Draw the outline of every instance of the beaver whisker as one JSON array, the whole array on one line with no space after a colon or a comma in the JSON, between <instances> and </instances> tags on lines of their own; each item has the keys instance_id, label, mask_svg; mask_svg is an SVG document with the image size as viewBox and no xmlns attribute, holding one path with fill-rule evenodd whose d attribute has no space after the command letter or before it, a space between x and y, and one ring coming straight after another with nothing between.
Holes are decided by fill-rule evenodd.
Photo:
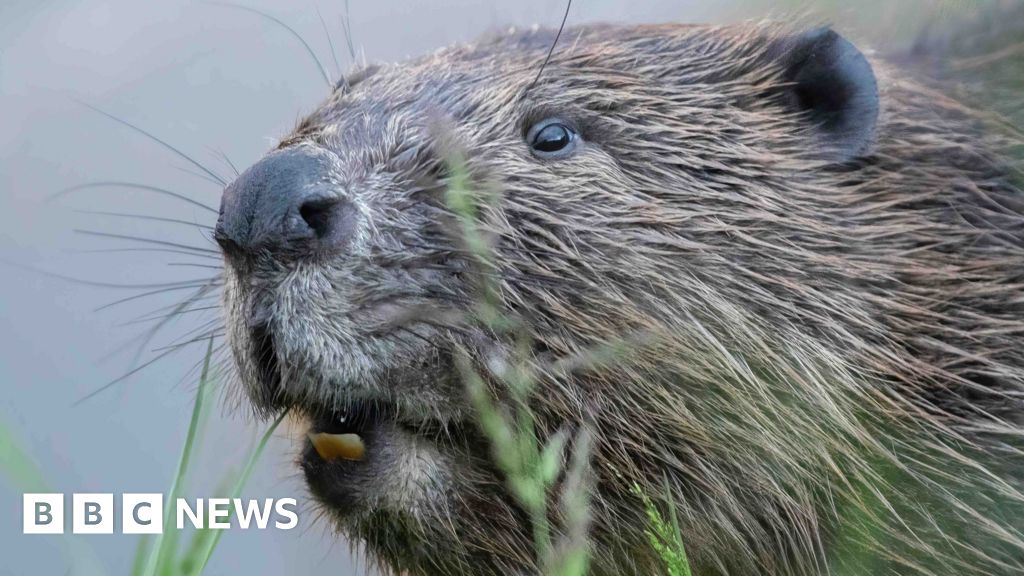
<instances>
[{"instance_id":1,"label":"beaver whisker","mask_svg":"<svg viewBox=\"0 0 1024 576\"><path fill-rule=\"evenodd\" d=\"M567 0L565 10L561 22L549 49L534 80L531 82L524 92L524 96L529 93L539 80L548 64L562 34L564 30L572 4L572 0Z\"/></svg>"},{"instance_id":2,"label":"beaver whisker","mask_svg":"<svg viewBox=\"0 0 1024 576\"><path fill-rule=\"evenodd\" d=\"M211 185L218 190L222 190L223 186L220 182L202 173L188 167L176 166L172 166L173 169L203 181Z\"/></svg>"},{"instance_id":3,"label":"beaver whisker","mask_svg":"<svg viewBox=\"0 0 1024 576\"><path fill-rule=\"evenodd\" d=\"M180 193L167 189L151 185L139 183L123 181L99 181L76 185L63 189L48 196L47 200L52 201L77 191L91 189L113 187L125 188L147 192L165 196L176 199L205 210L216 214L220 213L217 209L202 203Z\"/></svg>"},{"instance_id":4,"label":"beaver whisker","mask_svg":"<svg viewBox=\"0 0 1024 576\"><path fill-rule=\"evenodd\" d=\"M222 256L218 254L201 254L184 250L180 250L156 248L114 248L92 249L82 249L68 250L67 253L84 254L103 254L133 252L162 253L184 255L199 258L212 259L210 260L222 261Z\"/></svg>"},{"instance_id":5,"label":"beaver whisker","mask_svg":"<svg viewBox=\"0 0 1024 576\"><path fill-rule=\"evenodd\" d=\"M206 3L246 11L258 15L267 20L281 27L302 44L308 55L312 58L325 82L329 87L333 87L333 83L325 68L313 49L303 37L294 29L283 21L272 15L255 8L243 5L213 0L206 0Z\"/></svg>"},{"instance_id":6,"label":"beaver whisker","mask_svg":"<svg viewBox=\"0 0 1024 576\"><path fill-rule=\"evenodd\" d=\"M211 232L214 230L213 226L202 224L187 220L149 215L103 211L83 210L75 210L76 213L115 217L133 219L164 222L185 225L191 227L207 230Z\"/></svg>"},{"instance_id":7,"label":"beaver whisker","mask_svg":"<svg viewBox=\"0 0 1024 576\"><path fill-rule=\"evenodd\" d=\"M351 29L351 17L349 0L344 0L344 10L339 16L341 22L343 35L349 51L349 55L353 62L355 62L357 57Z\"/></svg>"},{"instance_id":8,"label":"beaver whisker","mask_svg":"<svg viewBox=\"0 0 1024 576\"><path fill-rule=\"evenodd\" d=\"M118 323L117 326L121 327L140 324L178 317L188 314L221 309L217 304L212 306L205 306L197 308L192 308L156 315L148 314L144 317Z\"/></svg>"},{"instance_id":9,"label":"beaver whisker","mask_svg":"<svg viewBox=\"0 0 1024 576\"><path fill-rule=\"evenodd\" d=\"M117 384L126 380L132 376L142 371L151 366L160 360L167 357L176 352L181 350L181 347L164 350L156 356L122 374L122 375L102 385L74 401L71 406L77 406L91 399L108 390Z\"/></svg>"},{"instance_id":10,"label":"beaver whisker","mask_svg":"<svg viewBox=\"0 0 1024 576\"><path fill-rule=\"evenodd\" d=\"M80 104L142 135L161 146L175 155L185 160L215 181L219 183L220 187L226 186L228 182L223 178L190 156L174 146L136 125L130 122L83 101L79 100Z\"/></svg>"},{"instance_id":11,"label":"beaver whisker","mask_svg":"<svg viewBox=\"0 0 1024 576\"><path fill-rule=\"evenodd\" d=\"M189 289L198 287L201 288L213 288L221 286L221 282L208 282L206 283L195 283L170 287L149 291L113 301L94 309L94 312L103 310L117 306L128 302L161 294Z\"/></svg>"},{"instance_id":12,"label":"beaver whisker","mask_svg":"<svg viewBox=\"0 0 1024 576\"><path fill-rule=\"evenodd\" d=\"M330 48L329 52L333 61L336 74L339 79L343 77L343 75L337 53L332 36L323 17L319 7L315 7L315 10L322 27L326 39Z\"/></svg>"},{"instance_id":13,"label":"beaver whisker","mask_svg":"<svg viewBox=\"0 0 1024 576\"><path fill-rule=\"evenodd\" d=\"M219 319L209 322L200 328L191 330L186 334L190 334L204 330L200 335L189 338L183 337L170 344L158 347L152 349L151 352L162 352L167 350L178 349L182 348L200 341L208 341L211 337L215 338L219 338L225 335L223 328L217 330L217 327L222 327L223 323Z\"/></svg>"},{"instance_id":14,"label":"beaver whisker","mask_svg":"<svg viewBox=\"0 0 1024 576\"><path fill-rule=\"evenodd\" d=\"M230 374L230 359L225 357L223 353L228 347L227 342L221 342L210 348L211 359L210 364L218 368L213 374ZM205 354L197 360L195 360L181 376L176 383L177 386L181 386L196 382L205 360ZM208 346L213 343L208 341Z\"/></svg>"},{"instance_id":15,"label":"beaver whisker","mask_svg":"<svg viewBox=\"0 0 1024 576\"><path fill-rule=\"evenodd\" d=\"M119 234L83 229L74 229L75 233L84 235L123 240L127 240L149 244L174 248L194 252L200 254L211 254L220 255L220 251L218 250L179 243L132 235Z\"/></svg>"},{"instance_id":16,"label":"beaver whisker","mask_svg":"<svg viewBox=\"0 0 1024 576\"><path fill-rule=\"evenodd\" d=\"M170 262L165 265L172 267L190 267L208 269L223 271L223 266L219 265L185 262Z\"/></svg>"},{"instance_id":17,"label":"beaver whisker","mask_svg":"<svg viewBox=\"0 0 1024 576\"><path fill-rule=\"evenodd\" d=\"M143 314L134 317L132 320L146 319L155 315L161 315L166 311L186 310L189 305L218 299L221 295L211 290L207 293L198 293L174 303L170 305L162 306ZM210 306L209 309L218 309L218 306Z\"/></svg>"},{"instance_id":18,"label":"beaver whisker","mask_svg":"<svg viewBox=\"0 0 1024 576\"><path fill-rule=\"evenodd\" d=\"M234 177L240 176L240 172L236 166L229 157L222 149L218 148L212 148L213 152L225 163L232 172Z\"/></svg>"},{"instance_id":19,"label":"beaver whisker","mask_svg":"<svg viewBox=\"0 0 1024 576\"><path fill-rule=\"evenodd\" d=\"M215 293L206 293L212 291L212 287L205 290L201 289L180 301L168 306L162 306L148 313L137 316L131 321L125 323L126 325L144 321L145 317L158 315L160 316L151 320L159 323L145 330L141 336L135 336L121 345L115 347L103 358L105 359L133 345L137 347L136 355L140 354L159 330L171 320L176 317L180 311L188 310L190 305L195 303L213 300L219 296ZM211 306L210 309L217 309L219 306ZM170 310L166 315L160 313Z\"/></svg>"},{"instance_id":20,"label":"beaver whisker","mask_svg":"<svg viewBox=\"0 0 1024 576\"><path fill-rule=\"evenodd\" d=\"M98 287L120 289L178 288L186 288L204 283L216 277L200 278L181 281L154 283L122 283L90 280L52 272L33 266L4 261L1 261L5 264L36 273L44 276L77 284Z\"/></svg>"},{"instance_id":21,"label":"beaver whisker","mask_svg":"<svg viewBox=\"0 0 1024 576\"><path fill-rule=\"evenodd\" d=\"M177 317L175 313L188 308L194 304L210 298L209 294L219 285L211 283L200 286L190 295L186 297L171 308L172 313L165 318L161 320L144 332L138 343L135 354L136 358L140 357L144 350L156 336L169 322Z\"/></svg>"},{"instance_id":22,"label":"beaver whisker","mask_svg":"<svg viewBox=\"0 0 1024 576\"><path fill-rule=\"evenodd\" d=\"M154 288L99 306L97 311L138 300L187 290L192 292L175 305L162 307L129 324L144 322L153 324L138 337L110 353L113 354L130 347L135 347L132 369L79 399L77 404L95 396L191 343L181 340L200 333L202 337L214 337L223 332L223 323L218 319L212 320L180 337L169 345L158 349L156 356L144 362L139 362L153 338L174 319L188 313L199 313L201 308L213 309L194 305L199 302L210 301L223 283L220 274L205 278L176 282L116 286L112 283L102 283L111 287L131 289ZM92 230L75 230L76 234L147 244L152 247L103 248L72 251L82 253L119 253L123 252L158 253L185 255L191 258L220 261L222 256L219 250L149 237ZM53 201L79 191L113 188L122 188L168 199L215 214L220 213L217 209L183 194L164 187L135 182L111 180L90 182L66 188L48 196L47 201ZM166 141L134 124L89 104L81 103L87 107L156 143L199 171L179 167L175 168L208 181L222 189L227 181L210 168ZM141 214L111 211L77 210L81 213L143 221L162 222L190 227L200 231L212 231L212 227L207 224L155 214ZM172 266L190 266L219 271L221 267L204 265L197 262L176 262ZM237 170L224 153L220 152L221 157L237 175ZM217 347L218 352L224 349L222 345Z\"/></svg>"}]
</instances>

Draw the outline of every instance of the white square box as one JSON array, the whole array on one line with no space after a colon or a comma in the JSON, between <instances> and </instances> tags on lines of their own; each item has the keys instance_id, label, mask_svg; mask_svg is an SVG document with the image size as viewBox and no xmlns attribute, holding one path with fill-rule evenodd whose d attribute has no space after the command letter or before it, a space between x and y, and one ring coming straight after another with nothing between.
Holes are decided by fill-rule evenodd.
<instances>
[{"instance_id":1,"label":"white square box","mask_svg":"<svg viewBox=\"0 0 1024 576\"><path fill-rule=\"evenodd\" d=\"M23 498L23 534L62 534L64 530L64 518L63 511L64 495L60 493L24 493Z\"/></svg>"},{"instance_id":2,"label":"white square box","mask_svg":"<svg viewBox=\"0 0 1024 576\"><path fill-rule=\"evenodd\" d=\"M91 493L74 493L73 498L72 514L73 534L112 534L114 527L114 517L113 494Z\"/></svg>"},{"instance_id":3,"label":"white square box","mask_svg":"<svg viewBox=\"0 0 1024 576\"><path fill-rule=\"evenodd\" d=\"M125 534L157 534L162 533L163 523L163 494L157 493L123 493L121 500L121 531Z\"/></svg>"}]
</instances>

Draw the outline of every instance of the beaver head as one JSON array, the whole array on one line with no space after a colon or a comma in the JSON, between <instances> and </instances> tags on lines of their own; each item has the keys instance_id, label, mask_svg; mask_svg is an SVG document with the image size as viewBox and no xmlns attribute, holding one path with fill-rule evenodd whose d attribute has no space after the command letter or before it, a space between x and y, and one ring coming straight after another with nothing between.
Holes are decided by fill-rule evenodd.
<instances>
[{"instance_id":1,"label":"beaver head","mask_svg":"<svg viewBox=\"0 0 1024 576\"><path fill-rule=\"evenodd\" d=\"M655 498L669 490L697 574L807 574L867 557L869 570L938 571L936 562L973 575L1021 564L1020 472L1001 464L997 454L1019 454L1021 393L1024 382L1024 232L1021 196L1001 155L1007 141L987 134L972 111L875 63L830 29L796 31L768 24L718 27L675 25L568 29L542 74L537 74L555 36L549 31L512 32L401 64L368 67L340 82L325 103L225 190L215 236L224 251L228 334L244 391L263 415L290 408L318 432L356 434L366 451L359 459L326 460L308 444L299 461L313 493L341 529L393 570L411 574L505 574L536 572L528 523L491 464L453 360L459 350L483 367L500 363L512 344L492 331L458 320L477 299L481 274L493 282L501 313L522 320L539 383L531 399L542 434L588 426L595 438L592 567L595 574L650 574L657 571L645 544L643 508L630 491L636 485ZM446 194L456 156L469 186L495 193L478 216L491 241L492 265L480 273L455 234ZM633 341L610 363L571 362L604 345Z\"/></svg>"}]
</instances>

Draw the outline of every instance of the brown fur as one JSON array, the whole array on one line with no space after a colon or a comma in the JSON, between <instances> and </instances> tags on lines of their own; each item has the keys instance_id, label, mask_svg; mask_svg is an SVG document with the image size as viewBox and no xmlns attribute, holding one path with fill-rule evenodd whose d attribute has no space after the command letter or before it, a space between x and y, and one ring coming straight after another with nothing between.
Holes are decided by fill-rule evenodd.
<instances>
[{"instance_id":1,"label":"brown fur","mask_svg":"<svg viewBox=\"0 0 1024 576\"><path fill-rule=\"evenodd\" d=\"M1024 194L1010 153L1022 145L1019 136L993 129L979 112L875 59L882 108L875 143L863 157L839 165L822 159L815 129L776 94L784 82L772 47L793 32L775 25L696 27L665 25L569 29L538 83L530 88L552 33L512 33L378 70L334 94L280 146L320 146L336 153L346 189L364 199L369 222L365 251L345 262L319 261L289 268L263 254L247 269L229 266L227 300L233 343L246 387L255 377L239 315L261 297L247 287L258 281L274 287L275 346L286 370L313 380L259 404L266 410L293 403L308 411L344 404L348 395L383 396L402 406L420 404L454 422L470 419L447 355L457 345L474 351L481 364L504 344L483 331L422 319L380 341L364 336L380 324L365 303L388 300L437 311L457 308L474 296L462 255L444 230L444 152L434 126L445 125L477 184L500 191L500 201L481 217L493 233L502 306L530 327L538 367L636 336L647 342L608 364L545 373L534 404L545 432L588 424L596 435L593 574L654 574L660 569L645 540L642 506L630 490L634 482L655 497L669 485L696 574L1024 574L1024 411ZM387 566L413 574L503 574L532 571L532 548L521 515L503 492L481 441L434 439L417 446L429 464L408 499L380 496L365 511L336 510L339 526ZM586 142L574 158L544 163L531 156L522 135L531 122L551 115L572 119ZM332 381L330 367L359 374Z\"/></svg>"}]
</instances>

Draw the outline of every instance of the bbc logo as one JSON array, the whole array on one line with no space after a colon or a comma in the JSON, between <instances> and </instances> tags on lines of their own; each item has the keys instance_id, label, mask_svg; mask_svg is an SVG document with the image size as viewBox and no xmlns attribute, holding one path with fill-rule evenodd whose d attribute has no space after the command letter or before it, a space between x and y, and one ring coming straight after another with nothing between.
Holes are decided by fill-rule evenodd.
<instances>
[{"instance_id":1,"label":"bbc logo","mask_svg":"<svg viewBox=\"0 0 1024 576\"><path fill-rule=\"evenodd\" d=\"M114 495L107 493L74 493L72 497L72 532L76 534L112 534L114 530ZM163 518L163 495L159 493L124 493L121 498L121 532L127 534L157 534L162 532ZM63 534L65 529L64 512L64 493L25 493L23 497L23 534Z\"/></svg>"},{"instance_id":2,"label":"bbc logo","mask_svg":"<svg viewBox=\"0 0 1024 576\"><path fill-rule=\"evenodd\" d=\"M189 524L196 529L229 529L233 527L232 514L238 528L244 530L254 527L262 530L272 525L275 529L290 530L298 526L297 501L293 498L278 498L246 499L245 498L198 498L193 501L180 497L168 504L168 525L182 531ZM123 493L120 502L120 532L127 534L159 534L163 532L165 515L163 495L158 493ZM72 497L71 517L72 532L76 534L113 534L115 519L114 495L109 493L74 493ZM65 527L65 496L60 493L31 493L23 495L23 533L28 534L63 534Z\"/></svg>"}]
</instances>

